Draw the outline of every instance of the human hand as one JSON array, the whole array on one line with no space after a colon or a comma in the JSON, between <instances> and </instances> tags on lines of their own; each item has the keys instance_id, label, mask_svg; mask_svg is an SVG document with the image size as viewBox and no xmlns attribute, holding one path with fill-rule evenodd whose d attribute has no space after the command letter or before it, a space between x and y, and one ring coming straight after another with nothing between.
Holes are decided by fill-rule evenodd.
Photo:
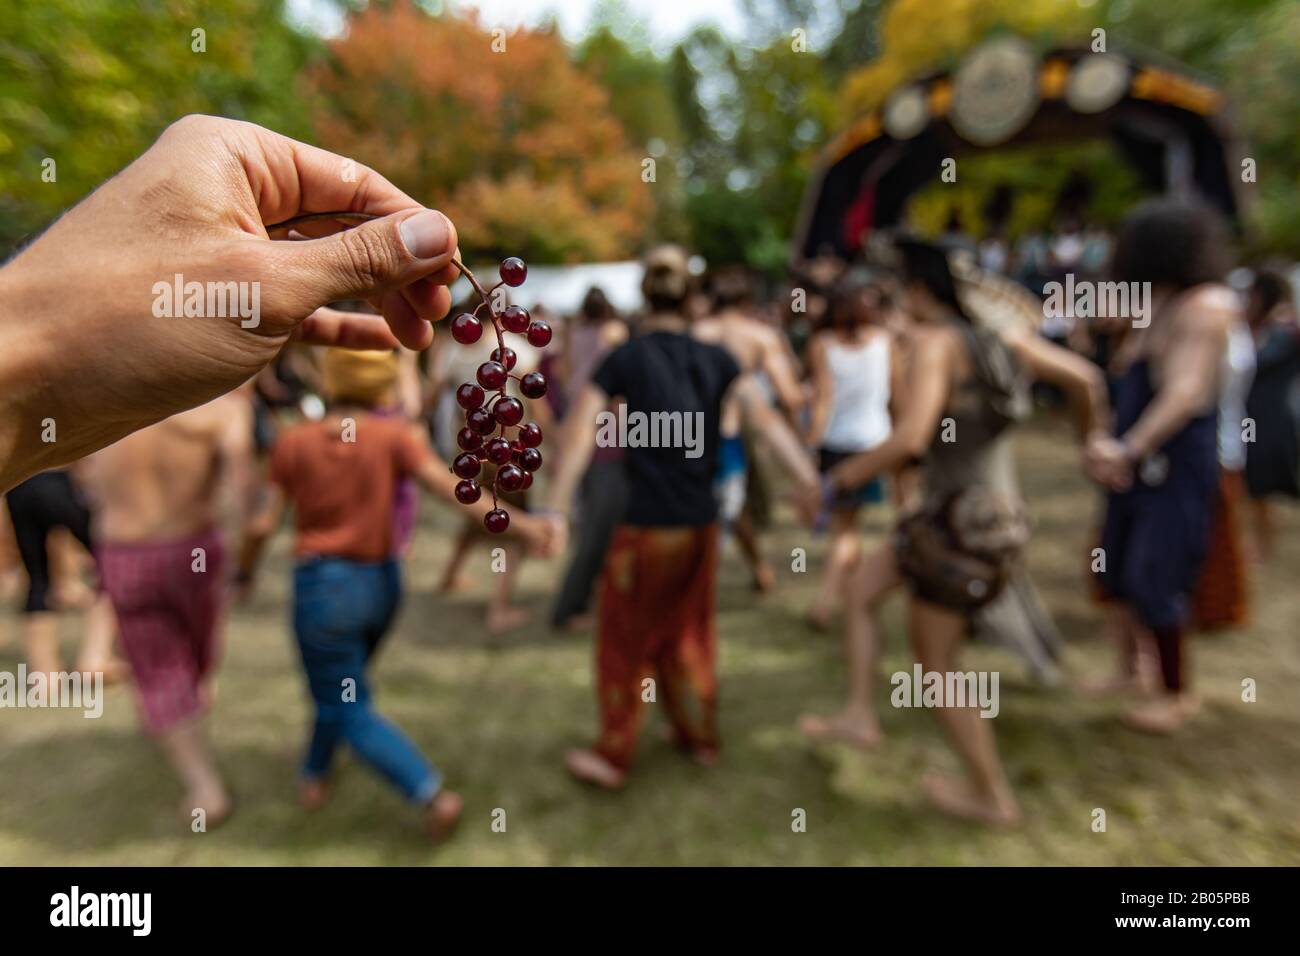
<instances>
[{"instance_id":1,"label":"human hand","mask_svg":"<svg viewBox=\"0 0 1300 956\"><path fill-rule=\"evenodd\" d=\"M1089 438L1085 449L1084 468L1090 478L1113 491L1125 491L1131 486L1133 478L1133 464L1128 450L1123 443L1110 436L1099 434Z\"/></svg>"},{"instance_id":2,"label":"human hand","mask_svg":"<svg viewBox=\"0 0 1300 956\"><path fill-rule=\"evenodd\" d=\"M432 338L431 322L447 314L457 240L453 225L363 166L248 123L193 115L170 126L146 153L70 211L0 272L0 378L6 382L0 419L0 488L41 469L74 460L137 429L236 388L271 361L292 335L313 343L369 348L426 348ZM264 226L307 213L346 210L383 217L332 235L295 242L272 242ZM330 301L369 299L383 316L320 310ZM45 420L55 421L57 441L41 440ZM315 222L301 231L317 236L329 225Z\"/></svg>"},{"instance_id":3,"label":"human hand","mask_svg":"<svg viewBox=\"0 0 1300 956\"><path fill-rule=\"evenodd\" d=\"M525 543L531 555L548 558L562 551L564 530L555 520L553 515L522 513L513 517L509 530L516 533Z\"/></svg>"},{"instance_id":4,"label":"human hand","mask_svg":"<svg viewBox=\"0 0 1300 956\"><path fill-rule=\"evenodd\" d=\"M791 494L791 499L801 522L810 527L816 525L825 505L826 489L823 483L815 481L799 482Z\"/></svg>"}]
</instances>

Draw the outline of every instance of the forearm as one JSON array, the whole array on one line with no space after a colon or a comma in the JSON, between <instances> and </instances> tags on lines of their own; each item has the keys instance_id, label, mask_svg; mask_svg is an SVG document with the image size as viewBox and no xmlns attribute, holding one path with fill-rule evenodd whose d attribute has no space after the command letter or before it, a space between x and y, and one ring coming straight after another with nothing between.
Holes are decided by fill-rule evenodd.
<instances>
[{"instance_id":1,"label":"forearm","mask_svg":"<svg viewBox=\"0 0 1300 956\"><path fill-rule=\"evenodd\" d=\"M815 448L820 447L829 418L830 408L829 398L822 392L818 391L812 403L812 412L808 435L808 446Z\"/></svg>"},{"instance_id":2,"label":"forearm","mask_svg":"<svg viewBox=\"0 0 1300 956\"><path fill-rule=\"evenodd\" d=\"M562 426L558 467L552 476L547 498L547 510L560 514L568 514L578 483L590 464L596 442L599 416L608 403L608 398L599 388L588 385L569 412Z\"/></svg>"},{"instance_id":3,"label":"forearm","mask_svg":"<svg viewBox=\"0 0 1300 956\"><path fill-rule=\"evenodd\" d=\"M1076 385L1072 391L1071 398L1075 411L1080 435L1085 439L1094 433L1106 431L1109 427L1110 411L1109 402L1103 378L1099 372L1094 376L1090 376Z\"/></svg>"},{"instance_id":4,"label":"forearm","mask_svg":"<svg viewBox=\"0 0 1300 956\"><path fill-rule=\"evenodd\" d=\"M1199 389L1168 387L1160 391L1132 427L1120 437L1132 456L1139 459L1151 454L1160 448L1195 416L1202 399Z\"/></svg>"},{"instance_id":5,"label":"forearm","mask_svg":"<svg viewBox=\"0 0 1300 956\"><path fill-rule=\"evenodd\" d=\"M843 490L860 486L885 473L909 463L913 457L899 432L895 431L880 445L845 460L828 472L827 479L835 490Z\"/></svg>"},{"instance_id":6,"label":"forearm","mask_svg":"<svg viewBox=\"0 0 1300 956\"><path fill-rule=\"evenodd\" d=\"M758 402L752 409L752 423L756 432L773 451L786 469L794 478L806 484L815 484L818 479L817 472L794 432L781 415L765 402Z\"/></svg>"}]
</instances>

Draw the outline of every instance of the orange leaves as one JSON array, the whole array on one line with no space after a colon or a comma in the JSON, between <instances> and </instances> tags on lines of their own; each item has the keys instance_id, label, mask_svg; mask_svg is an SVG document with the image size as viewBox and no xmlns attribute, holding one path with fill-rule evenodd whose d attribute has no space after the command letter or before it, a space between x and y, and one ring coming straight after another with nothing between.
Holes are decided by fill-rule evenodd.
<instances>
[{"instance_id":1,"label":"orange leaves","mask_svg":"<svg viewBox=\"0 0 1300 956\"><path fill-rule=\"evenodd\" d=\"M372 5L351 17L345 36L331 45L331 63L311 77L323 105L314 118L321 145L375 167L418 200L443 209L456 221L463 247L471 254L518 254L537 262L621 257L633 253L650 213L650 186L641 182L640 156L630 148L622 128L609 109L605 90L572 63L561 39L544 29L497 33L472 17L430 16L407 1L386 6Z\"/></svg>"}]
</instances>

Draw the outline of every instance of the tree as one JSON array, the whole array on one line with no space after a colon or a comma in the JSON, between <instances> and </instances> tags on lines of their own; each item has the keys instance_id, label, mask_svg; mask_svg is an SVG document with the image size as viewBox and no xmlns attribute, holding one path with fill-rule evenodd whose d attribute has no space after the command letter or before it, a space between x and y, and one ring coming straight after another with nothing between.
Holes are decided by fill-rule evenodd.
<instances>
[{"instance_id":1,"label":"tree","mask_svg":"<svg viewBox=\"0 0 1300 956\"><path fill-rule=\"evenodd\" d=\"M472 16L431 16L407 0L384 6L372 5L350 17L344 37L330 44L330 60L311 77L322 104L314 119L321 145L378 169L409 194L446 212L457 225L462 248L493 257L518 254L542 262L621 258L636 249L651 210L651 185L642 180L642 157L632 149L602 87L573 64L561 39L550 29L490 32Z\"/></svg>"},{"instance_id":2,"label":"tree","mask_svg":"<svg viewBox=\"0 0 1300 956\"><path fill-rule=\"evenodd\" d=\"M307 132L295 77L321 48L318 42L296 32L283 20L283 0L176 0L126 3L115 0L44 0L6 5L0 39L0 247L7 247L36 231L142 152L166 125L188 112L208 112L246 119L298 136Z\"/></svg>"}]
</instances>

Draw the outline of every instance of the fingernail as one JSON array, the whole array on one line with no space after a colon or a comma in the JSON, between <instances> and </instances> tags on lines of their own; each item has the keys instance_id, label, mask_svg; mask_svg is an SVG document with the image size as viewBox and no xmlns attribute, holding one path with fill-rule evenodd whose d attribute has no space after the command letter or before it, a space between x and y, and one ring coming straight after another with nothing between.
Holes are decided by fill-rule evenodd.
<instances>
[{"instance_id":1,"label":"fingernail","mask_svg":"<svg viewBox=\"0 0 1300 956\"><path fill-rule=\"evenodd\" d=\"M400 227L402 239L408 251L417 259L428 259L445 252L449 234L446 219L439 213L432 210L425 210L404 220Z\"/></svg>"}]
</instances>

